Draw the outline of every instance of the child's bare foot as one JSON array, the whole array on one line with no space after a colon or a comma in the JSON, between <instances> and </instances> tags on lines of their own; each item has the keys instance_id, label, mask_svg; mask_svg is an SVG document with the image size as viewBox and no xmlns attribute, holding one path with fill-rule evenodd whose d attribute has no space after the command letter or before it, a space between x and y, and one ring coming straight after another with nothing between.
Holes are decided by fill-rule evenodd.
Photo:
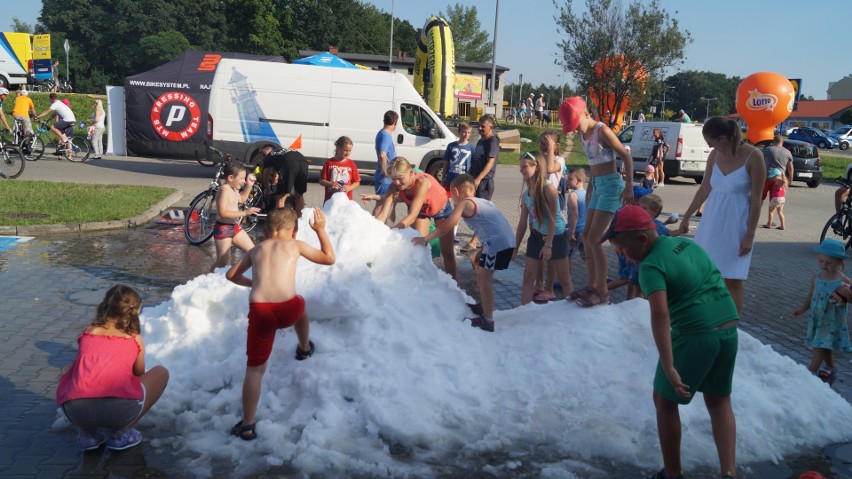
<instances>
[{"instance_id":1,"label":"child's bare foot","mask_svg":"<svg viewBox=\"0 0 852 479\"><path fill-rule=\"evenodd\" d=\"M783 230L786 228L782 225L780 226L778 226L777 229L779 230Z\"/></svg>"},{"instance_id":2,"label":"child's bare foot","mask_svg":"<svg viewBox=\"0 0 852 479\"><path fill-rule=\"evenodd\" d=\"M766 229L770 229L771 227L771 225L761 225L762 228Z\"/></svg>"}]
</instances>

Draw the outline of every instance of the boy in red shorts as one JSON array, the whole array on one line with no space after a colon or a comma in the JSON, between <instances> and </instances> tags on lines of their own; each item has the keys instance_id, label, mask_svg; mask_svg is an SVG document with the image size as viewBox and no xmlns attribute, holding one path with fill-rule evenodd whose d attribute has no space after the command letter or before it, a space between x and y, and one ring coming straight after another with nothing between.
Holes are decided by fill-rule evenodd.
<instances>
[{"instance_id":1,"label":"boy in red shorts","mask_svg":"<svg viewBox=\"0 0 852 479\"><path fill-rule=\"evenodd\" d=\"M314 209L314 220L308 223L316 233L320 242L321 251L295 238L298 228L296 212L289 208L272 210L268 217L267 226L264 231L266 239L247 253L226 274L226 278L238 285L250 287L247 342L247 365L242 394L243 419L231 429L231 433L245 440L255 440L255 417L260 396L261 382L272 348L276 330L294 326L299 342L296 352L296 360L303 360L311 357L314 351L314 345L309 339L309 320L303 297L296 294L295 285L296 265L300 256L318 264L330 265L335 262L334 252L325 228L326 221L321 209ZM243 273L252 268L252 277L248 278Z\"/></svg>"}]
</instances>

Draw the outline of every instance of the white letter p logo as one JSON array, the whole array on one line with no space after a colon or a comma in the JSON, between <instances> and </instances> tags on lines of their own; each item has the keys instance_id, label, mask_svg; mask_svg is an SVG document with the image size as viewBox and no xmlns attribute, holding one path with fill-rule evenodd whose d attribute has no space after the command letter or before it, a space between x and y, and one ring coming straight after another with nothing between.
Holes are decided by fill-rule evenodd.
<instances>
[{"instance_id":1,"label":"white letter p logo","mask_svg":"<svg viewBox=\"0 0 852 479\"><path fill-rule=\"evenodd\" d=\"M186 112L186 107L178 105L174 105L170 110L168 118L166 122L165 121L165 126L168 127L174 122L178 122L182 120Z\"/></svg>"}]
</instances>

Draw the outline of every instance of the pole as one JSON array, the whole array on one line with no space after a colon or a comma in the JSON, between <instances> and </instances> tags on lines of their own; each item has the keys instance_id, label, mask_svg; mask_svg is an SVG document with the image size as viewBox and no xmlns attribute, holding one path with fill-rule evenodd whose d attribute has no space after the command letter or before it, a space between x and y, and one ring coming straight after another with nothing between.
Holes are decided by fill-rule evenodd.
<instances>
[{"instance_id":1,"label":"pole","mask_svg":"<svg viewBox=\"0 0 852 479\"><path fill-rule=\"evenodd\" d=\"M708 116L709 118L709 106L710 102L715 100L718 98L701 98L701 100L703 100L707 101L705 116L705 121L706 123Z\"/></svg>"},{"instance_id":2,"label":"pole","mask_svg":"<svg viewBox=\"0 0 852 479\"><path fill-rule=\"evenodd\" d=\"M393 46L393 38L394 16L394 0L392 0L391 16L390 23L390 30L389 53L389 71L392 71Z\"/></svg>"},{"instance_id":3,"label":"pole","mask_svg":"<svg viewBox=\"0 0 852 479\"><path fill-rule=\"evenodd\" d=\"M523 74L519 74L519 105L522 100L523 102Z\"/></svg>"},{"instance_id":4,"label":"pole","mask_svg":"<svg viewBox=\"0 0 852 479\"><path fill-rule=\"evenodd\" d=\"M490 106L494 109L494 113L496 114L496 106L494 102L494 91L497 80L496 73L496 52L497 48L496 41L498 29L499 0L496 0L495 13L494 35L492 45L492 58L491 81L489 99Z\"/></svg>"},{"instance_id":5,"label":"pole","mask_svg":"<svg viewBox=\"0 0 852 479\"><path fill-rule=\"evenodd\" d=\"M561 93L560 106L564 99L564 69L560 77L561 85Z\"/></svg>"},{"instance_id":6,"label":"pole","mask_svg":"<svg viewBox=\"0 0 852 479\"><path fill-rule=\"evenodd\" d=\"M69 70L70 66L69 63L69 59L70 43L67 38L66 38L63 45L66 55L66 83L70 83L70 75ZM57 85L57 91L59 87L59 86L60 85ZM58 83L58 79L57 78L57 83Z\"/></svg>"}]
</instances>

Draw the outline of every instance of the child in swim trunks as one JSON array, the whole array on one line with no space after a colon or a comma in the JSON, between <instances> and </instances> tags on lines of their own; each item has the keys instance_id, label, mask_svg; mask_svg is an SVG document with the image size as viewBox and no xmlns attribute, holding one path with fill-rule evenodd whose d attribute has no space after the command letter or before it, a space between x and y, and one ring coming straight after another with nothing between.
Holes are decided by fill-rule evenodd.
<instances>
[{"instance_id":1,"label":"child in swim trunks","mask_svg":"<svg viewBox=\"0 0 852 479\"><path fill-rule=\"evenodd\" d=\"M236 246L245 252L254 247L254 243L248 235L240 226L240 222L245 215L256 214L260 212L259 208L253 207L246 210L240 210L239 205L246 201L256 179L253 174L247 178L246 168L240 163L231 161L226 164L223 170L223 174L226 178L225 183L221 186L217 195L217 202L218 218L215 224L213 233L216 250L216 260L211 268L211 272L217 268L228 265L231 245ZM245 185L242 194L239 190Z\"/></svg>"},{"instance_id":2,"label":"child in swim trunks","mask_svg":"<svg viewBox=\"0 0 852 479\"><path fill-rule=\"evenodd\" d=\"M330 265L335 262L334 251L325 229L326 219L320 208L314 208L314 220L308 224L316 232L321 246L319 250L295 238L298 228L296 211L288 208L274 210L269 214L264 232L266 239L243 256L226 274L226 278L238 285L250 287L247 341L247 365L242 394L243 419L232 428L231 433L245 440L252 440L257 437L255 429L257 407L260 396L261 382L272 348L276 330L294 326L299 342L296 351L296 360L303 360L311 357L314 351L314 345L309 339L309 319L304 300L295 290L297 261L301 257L318 264ZM252 268L252 277L248 278L243 273Z\"/></svg>"}]
</instances>

